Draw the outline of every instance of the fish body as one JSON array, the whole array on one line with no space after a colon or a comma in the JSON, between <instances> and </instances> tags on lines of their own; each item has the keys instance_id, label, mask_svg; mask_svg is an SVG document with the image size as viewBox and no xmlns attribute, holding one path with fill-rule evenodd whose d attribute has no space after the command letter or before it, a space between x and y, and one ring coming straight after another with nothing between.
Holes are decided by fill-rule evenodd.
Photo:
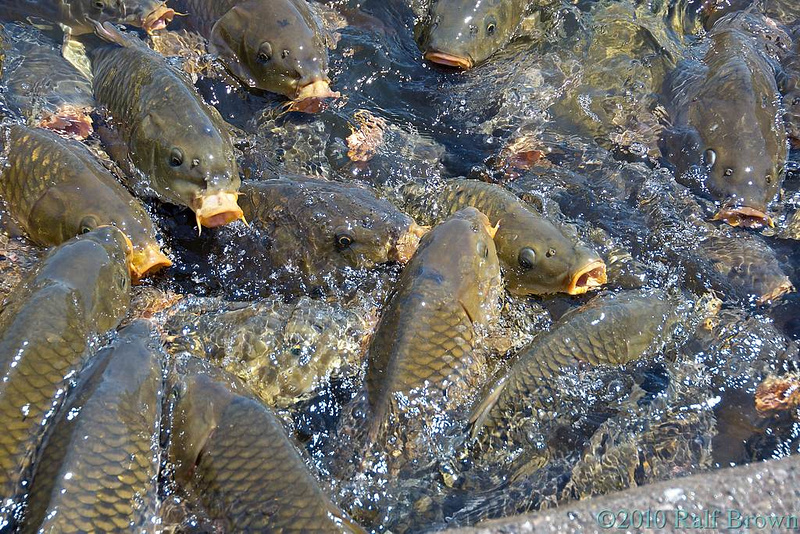
<instances>
[{"instance_id":1,"label":"fish body","mask_svg":"<svg viewBox=\"0 0 800 534\"><path fill-rule=\"evenodd\" d=\"M709 34L710 47L700 64L681 63L665 82L668 89L672 126L664 135L662 151L675 164L677 178L687 181L698 190L721 204L716 217L734 226L752 226L773 225L768 213L771 203L780 189L787 157L787 133L779 117L779 94L773 65L749 33L739 28L739 18L747 15L734 13L719 19Z\"/></svg>"},{"instance_id":2,"label":"fish body","mask_svg":"<svg viewBox=\"0 0 800 534\"><path fill-rule=\"evenodd\" d=\"M578 295L600 286L606 282L605 264L596 252L582 245L576 244L551 222L528 207L519 199L501 186L472 180L450 180L433 191L422 191L416 186L407 186L405 191L407 204L414 215L431 214L438 208L440 217L451 214L466 206L472 206L485 214L493 226L497 226L494 240L503 270L506 287L512 294L546 294L562 292Z\"/></svg>"},{"instance_id":3,"label":"fish body","mask_svg":"<svg viewBox=\"0 0 800 534\"><path fill-rule=\"evenodd\" d=\"M420 247L405 269L382 315L368 351L369 361L366 378L367 397L370 410L368 436L371 442L376 442L390 426L390 417L399 417L405 433L427 421L433 427L431 418L457 408L469 400L485 369L485 362L475 353L476 326L487 324L497 311L500 286L499 265L488 219L475 208L465 208L437 226L421 240Z\"/></svg>"},{"instance_id":4,"label":"fish body","mask_svg":"<svg viewBox=\"0 0 800 534\"><path fill-rule=\"evenodd\" d=\"M98 102L106 107L120 131L132 163L144 176L148 186L164 200L189 207L195 212L199 225L210 227L220 226L241 218L242 213L236 202L240 180L231 139L219 113L203 101L183 75L168 65L163 57L130 38L124 37L109 26L104 26L105 37L116 42L93 49L89 54L92 65L94 95Z\"/></svg>"},{"instance_id":5,"label":"fish body","mask_svg":"<svg viewBox=\"0 0 800 534\"><path fill-rule=\"evenodd\" d=\"M210 374L190 359L179 379L181 394L175 408L170 456L176 467L176 480L185 487L190 487L202 502L211 518L223 524L228 532L365 532L337 507L323 491L277 417L267 408L255 400L231 388L232 377L218 370Z\"/></svg>"},{"instance_id":6,"label":"fish body","mask_svg":"<svg viewBox=\"0 0 800 534\"><path fill-rule=\"evenodd\" d=\"M323 29L307 3L303 0L184 0L182 8L189 16L188 24L202 33L209 41L210 51L218 56L230 72L246 86L281 94L295 100L339 96L330 90L328 73L328 52Z\"/></svg>"},{"instance_id":7,"label":"fish body","mask_svg":"<svg viewBox=\"0 0 800 534\"><path fill-rule=\"evenodd\" d=\"M0 315L0 424L4 430L0 436L0 492L5 498L0 509L0 526L8 521L17 506L21 482L26 476L44 427L62 401L72 375L77 372L85 361L90 340L95 335L116 327L126 312L130 296L130 278L127 267L126 255L131 251L123 233L112 227L102 227L66 242L53 250L10 298Z\"/></svg>"},{"instance_id":8,"label":"fish body","mask_svg":"<svg viewBox=\"0 0 800 534\"><path fill-rule=\"evenodd\" d=\"M418 44L426 59L438 64L465 69L471 68L482 63L512 40L527 10L528 2L523 0L435 0L430 3L428 13L416 29Z\"/></svg>"},{"instance_id":9,"label":"fish body","mask_svg":"<svg viewBox=\"0 0 800 534\"><path fill-rule=\"evenodd\" d=\"M21 532L106 531L122 531L146 527L156 513L158 458L158 426L161 410L162 365L160 352L151 339L150 329L146 321L139 321L125 328L113 344L96 354L87 370L89 374L56 417L36 466L28 502L25 525Z\"/></svg>"},{"instance_id":10,"label":"fish body","mask_svg":"<svg viewBox=\"0 0 800 534\"><path fill-rule=\"evenodd\" d=\"M300 176L288 176L280 179L248 182L242 187L240 201L246 220L272 238L268 254L272 262L277 265L296 264L306 277L320 277L336 268L371 268L378 264L394 261L407 262L416 250L420 237L426 230L385 200L378 199L370 190L359 186Z\"/></svg>"},{"instance_id":11,"label":"fish body","mask_svg":"<svg viewBox=\"0 0 800 534\"><path fill-rule=\"evenodd\" d=\"M50 131L13 124L7 131L7 160L0 178L0 193L10 212L35 243L42 245L58 245L75 236L105 225L117 226L130 240L133 246L130 265L132 277L136 280L155 270L171 265L171 261L161 251L155 236L155 228L145 209L94 157L81 143L65 139Z\"/></svg>"}]
</instances>

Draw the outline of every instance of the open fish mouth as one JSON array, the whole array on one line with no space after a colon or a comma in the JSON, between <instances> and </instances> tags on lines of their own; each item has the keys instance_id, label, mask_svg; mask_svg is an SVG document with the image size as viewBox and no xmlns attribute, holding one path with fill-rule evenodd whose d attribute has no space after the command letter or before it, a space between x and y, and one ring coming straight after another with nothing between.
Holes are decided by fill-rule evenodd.
<instances>
[{"instance_id":1,"label":"open fish mouth","mask_svg":"<svg viewBox=\"0 0 800 534\"><path fill-rule=\"evenodd\" d=\"M196 197L191 206L195 213L199 230L204 226L210 228L222 226L240 219L244 220L243 212L237 202L238 193L224 192L202 195Z\"/></svg>"},{"instance_id":2,"label":"open fish mouth","mask_svg":"<svg viewBox=\"0 0 800 534\"><path fill-rule=\"evenodd\" d=\"M172 21L176 14L175 9L168 8L165 3L160 5L160 6L148 14L141 22L141 26L149 35L154 31L164 29Z\"/></svg>"},{"instance_id":3,"label":"open fish mouth","mask_svg":"<svg viewBox=\"0 0 800 534\"><path fill-rule=\"evenodd\" d=\"M60 107L57 112L42 119L39 123L39 127L66 133L79 139L86 139L93 131L92 121L89 115L89 110L82 108L69 105Z\"/></svg>"},{"instance_id":4,"label":"open fish mouth","mask_svg":"<svg viewBox=\"0 0 800 534\"><path fill-rule=\"evenodd\" d=\"M774 223L770 216L763 212L757 209L745 206L739 207L727 207L720 209L718 213L713 216L712 220L721 220L734 227L740 226L747 228L759 228L765 226L774 227Z\"/></svg>"},{"instance_id":5,"label":"open fish mouth","mask_svg":"<svg viewBox=\"0 0 800 534\"><path fill-rule=\"evenodd\" d=\"M156 243L149 243L143 247L135 248L134 249L130 259L130 266L131 276L134 283L151 274L157 271L171 266L172 262L159 248Z\"/></svg>"},{"instance_id":6,"label":"open fish mouth","mask_svg":"<svg viewBox=\"0 0 800 534\"><path fill-rule=\"evenodd\" d=\"M592 289L599 288L607 282L606 264L602 261L598 260L590 263L575 273L571 279L566 292L571 295L578 295L583 294Z\"/></svg>"},{"instance_id":7,"label":"open fish mouth","mask_svg":"<svg viewBox=\"0 0 800 534\"><path fill-rule=\"evenodd\" d=\"M471 58L458 56L442 52L434 51L429 51L424 54L424 58L427 60L440 65L459 68L466 70L471 68L475 65Z\"/></svg>"},{"instance_id":8,"label":"open fish mouth","mask_svg":"<svg viewBox=\"0 0 800 534\"><path fill-rule=\"evenodd\" d=\"M390 260L405 264L412 258L418 247L420 239L429 231L430 227L426 226L422 226L412 222L407 231L398 239L396 243L391 249L389 255Z\"/></svg>"},{"instance_id":9,"label":"open fish mouth","mask_svg":"<svg viewBox=\"0 0 800 534\"><path fill-rule=\"evenodd\" d=\"M328 80L317 80L297 88L296 95L289 106L289 110L302 112L313 113L320 111L324 107L323 100L330 98L338 98L341 96L339 92L332 91Z\"/></svg>"}]
</instances>

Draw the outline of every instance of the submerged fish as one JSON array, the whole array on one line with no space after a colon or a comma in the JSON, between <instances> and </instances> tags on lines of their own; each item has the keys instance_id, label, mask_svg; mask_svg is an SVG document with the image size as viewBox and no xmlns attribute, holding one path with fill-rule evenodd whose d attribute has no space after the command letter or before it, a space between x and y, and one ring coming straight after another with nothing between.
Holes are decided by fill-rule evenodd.
<instances>
[{"instance_id":1,"label":"submerged fish","mask_svg":"<svg viewBox=\"0 0 800 534\"><path fill-rule=\"evenodd\" d=\"M62 401L71 377L84 363L92 336L116 327L127 310L130 294L130 281L126 258L131 249L123 233L114 227L102 227L73 239L54 249L10 298L9 302L0 314L0 427L0 493L4 498L0 508L0 526L4 526L19 505L20 485L26 476L45 425Z\"/></svg>"},{"instance_id":2,"label":"submerged fish","mask_svg":"<svg viewBox=\"0 0 800 534\"><path fill-rule=\"evenodd\" d=\"M507 44L513 37L522 20L529 3L523 0L433 0L426 16L416 29L418 44L426 59L438 64L465 69L471 68L483 62Z\"/></svg>"},{"instance_id":3,"label":"submerged fish","mask_svg":"<svg viewBox=\"0 0 800 534\"><path fill-rule=\"evenodd\" d=\"M57 245L79 234L85 233L104 225L117 226L130 240L134 249L130 259L130 271L134 281L172 263L161 251L155 236L155 229L149 216L142 206L94 157L81 143L64 139L49 131L14 125L7 130L7 161L0 178L0 193L8 209L33 241L41 245Z\"/></svg>"},{"instance_id":4,"label":"submerged fish","mask_svg":"<svg viewBox=\"0 0 800 534\"><path fill-rule=\"evenodd\" d=\"M663 152L676 166L678 179L684 180L721 203L715 218L735 226L755 227L773 224L768 212L771 203L780 189L787 157L787 134L779 118L779 96L774 67L749 32L739 29L740 18L748 15L734 13L718 20L708 36L711 46L700 64L685 63L679 65L666 81L672 125L663 138Z\"/></svg>"},{"instance_id":5,"label":"submerged fish","mask_svg":"<svg viewBox=\"0 0 800 534\"><path fill-rule=\"evenodd\" d=\"M328 53L322 28L305 0L185 0L180 7L189 14L188 25L197 29L209 40L210 51L219 57L231 73L248 86L281 94L297 101L313 98L335 97L339 95L330 90L328 73Z\"/></svg>"},{"instance_id":6,"label":"submerged fish","mask_svg":"<svg viewBox=\"0 0 800 534\"><path fill-rule=\"evenodd\" d=\"M431 434L437 432L434 420L470 401L485 368L485 362L475 352L476 326L485 325L497 312L500 289L500 270L492 235L494 231L485 215L473 208L465 208L437 226L421 240L419 249L406 267L382 315L369 348L366 387L369 408L368 439L374 443L392 429L402 428L405 435L428 425Z\"/></svg>"},{"instance_id":7,"label":"submerged fish","mask_svg":"<svg viewBox=\"0 0 800 534\"><path fill-rule=\"evenodd\" d=\"M29 496L23 532L49 532L74 530L83 532L126 531L144 528L156 514L158 458L158 431L161 409L162 365L159 350L152 340L148 321L138 321L122 330L114 343L94 356L86 378L79 383L78 389L56 418L36 465Z\"/></svg>"},{"instance_id":8,"label":"submerged fish","mask_svg":"<svg viewBox=\"0 0 800 534\"><path fill-rule=\"evenodd\" d=\"M473 435L486 442L502 441L502 448L528 443L534 444L535 466L541 466L547 458L548 421L540 421L545 434L540 440L531 436L531 430L517 423L526 416L535 420L543 416L558 418L561 407L558 401L561 394L558 379L567 368L594 367L618 367L639 359L662 352L685 321L692 305L678 295L659 290L650 292L636 290L596 297L588 304L563 316L549 332L536 339L528 348L524 349L506 374L499 379L476 405L470 418Z\"/></svg>"},{"instance_id":9,"label":"submerged fish","mask_svg":"<svg viewBox=\"0 0 800 534\"><path fill-rule=\"evenodd\" d=\"M242 218L242 212L236 202L240 180L231 139L222 118L216 110L201 99L192 85L160 55L132 39L123 36L107 24L102 34L114 43L93 49L89 54L92 64L94 94L99 103L107 108L126 145L129 159L143 175L147 184L164 200L189 207L195 212L198 226L217 227ZM115 158L126 160L110 151Z\"/></svg>"},{"instance_id":10,"label":"submerged fish","mask_svg":"<svg viewBox=\"0 0 800 534\"><path fill-rule=\"evenodd\" d=\"M31 123L47 128L65 132L81 139L92 133L92 121L89 114L95 107L91 83L84 75L63 58L55 43L33 28L19 24L8 23L0 25L0 32L6 57L3 80L7 88L2 98L13 113Z\"/></svg>"},{"instance_id":11,"label":"submerged fish","mask_svg":"<svg viewBox=\"0 0 800 534\"><path fill-rule=\"evenodd\" d=\"M176 481L197 496L212 519L221 523L227 532L335 532L360 533L365 532L342 512L323 491L277 417L267 407L230 387L236 379L217 370L205 370L199 361L189 360L183 367L176 392L180 391L174 412L170 457L175 464Z\"/></svg>"},{"instance_id":12,"label":"submerged fish","mask_svg":"<svg viewBox=\"0 0 800 534\"><path fill-rule=\"evenodd\" d=\"M287 304L281 296L255 302L224 302L214 299L205 299L185 307L170 317L167 326L168 332L175 337L169 347L170 351L187 350L194 355L208 360L240 378L269 406L284 406L296 402L326 383L333 374L347 366L360 368L363 342L368 330L367 321L356 313L342 308L338 305L304 297Z\"/></svg>"},{"instance_id":13,"label":"submerged fish","mask_svg":"<svg viewBox=\"0 0 800 534\"><path fill-rule=\"evenodd\" d=\"M359 186L300 176L289 176L275 180L255 181L243 184L239 200L247 220L271 239L266 255L276 265L295 265L308 278L319 278L332 271L343 267L368 268L391 261L407 262L415 252L420 238L426 230L388 202L377 198L370 190Z\"/></svg>"},{"instance_id":14,"label":"submerged fish","mask_svg":"<svg viewBox=\"0 0 800 534\"><path fill-rule=\"evenodd\" d=\"M500 186L473 180L452 180L432 191L424 190L414 185L406 186L404 193L407 205L413 215L430 217L438 208L440 217L451 214L466 206L472 206L486 214L492 225L498 226L494 239L503 270L506 287L512 294L546 294L564 292L573 295L581 294L606 284L606 266L598 254L589 248L575 243L547 219L531 210L517 197Z\"/></svg>"}]
</instances>

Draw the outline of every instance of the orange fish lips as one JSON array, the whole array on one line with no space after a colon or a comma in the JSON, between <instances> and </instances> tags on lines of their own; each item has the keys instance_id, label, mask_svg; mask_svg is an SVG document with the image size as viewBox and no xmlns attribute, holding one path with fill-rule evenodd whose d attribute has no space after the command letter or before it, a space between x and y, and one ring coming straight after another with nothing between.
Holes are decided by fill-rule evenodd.
<instances>
[{"instance_id":1,"label":"orange fish lips","mask_svg":"<svg viewBox=\"0 0 800 534\"><path fill-rule=\"evenodd\" d=\"M407 263L413 256L419 244L421 237L425 235L430 228L427 226L421 226L412 221L408 229L397 241L390 251L389 256L390 260L399 262L403 264Z\"/></svg>"},{"instance_id":2,"label":"orange fish lips","mask_svg":"<svg viewBox=\"0 0 800 534\"><path fill-rule=\"evenodd\" d=\"M224 192L211 193L197 196L191 206L195 213L199 230L202 226L213 228L225 225L240 219L244 220L243 212L237 202L238 193Z\"/></svg>"},{"instance_id":3,"label":"orange fish lips","mask_svg":"<svg viewBox=\"0 0 800 534\"><path fill-rule=\"evenodd\" d=\"M576 272L571 278L568 286L566 292L571 295L578 295L583 294L590 290L598 288L607 283L607 275L605 263L599 259L588 264Z\"/></svg>"},{"instance_id":4,"label":"orange fish lips","mask_svg":"<svg viewBox=\"0 0 800 534\"><path fill-rule=\"evenodd\" d=\"M172 21L176 14L176 12L172 9L167 7L166 4L163 4L148 14L141 22L141 27L149 34L157 30L164 29Z\"/></svg>"},{"instance_id":5,"label":"orange fish lips","mask_svg":"<svg viewBox=\"0 0 800 534\"><path fill-rule=\"evenodd\" d=\"M148 243L142 247L134 247L129 262L132 280L136 282L149 275L157 271L172 265L171 261L160 249L156 243Z\"/></svg>"},{"instance_id":6,"label":"orange fish lips","mask_svg":"<svg viewBox=\"0 0 800 534\"><path fill-rule=\"evenodd\" d=\"M297 111L309 113L315 113L323 109L325 100L331 98L338 98L342 95L338 92L331 91L328 80L317 80L297 88L296 95L289 107L289 111Z\"/></svg>"},{"instance_id":7,"label":"orange fish lips","mask_svg":"<svg viewBox=\"0 0 800 534\"><path fill-rule=\"evenodd\" d=\"M441 65L458 68L466 70L472 68L474 64L473 60L468 57L463 57L437 51L429 51L424 54L425 59L434 63Z\"/></svg>"},{"instance_id":8,"label":"orange fish lips","mask_svg":"<svg viewBox=\"0 0 800 534\"><path fill-rule=\"evenodd\" d=\"M721 220L734 227L741 226L747 228L759 228L765 226L774 227L774 223L771 218L763 211L747 206L741 206L739 207L723 207L713 218L713 220Z\"/></svg>"}]
</instances>

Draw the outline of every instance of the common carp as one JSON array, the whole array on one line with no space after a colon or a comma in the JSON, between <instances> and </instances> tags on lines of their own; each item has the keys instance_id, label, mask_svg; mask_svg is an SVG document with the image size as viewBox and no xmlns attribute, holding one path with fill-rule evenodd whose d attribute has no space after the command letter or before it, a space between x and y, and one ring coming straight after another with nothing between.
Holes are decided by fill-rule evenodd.
<instances>
[{"instance_id":1,"label":"common carp","mask_svg":"<svg viewBox=\"0 0 800 534\"><path fill-rule=\"evenodd\" d=\"M327 383L330 376L348 366L354 369L360 368L363 341L370 330L366 320L354 312L331 303L304 297L288 304L279 296L255 302L227 302L214 299L191 300L180 306L167 322L167 329L172 339L167 349L172 353L183 349L198 357L208 360L240 378L268 405L273 407L290 405Z\"/></svg>"},{"instance_id":2,"label":"common carp","mask_svg":"<svg viewBox=\"0 0 800 534\"><path fill-rule=\"evenodd\" d=\"M2 97L12 113L32 124L64 132L85 139L93 130L92 121L89 114L95 107L91 83L84 75L63 58L55 43L33 28L16 23L0 24L0 32L6 57L3 79L7 89Z\"/></svg>"},{"instance_id":3,"label":"common carp","mask_svg":"<svg viewBox=\"0 0 800 534\"><path fill-rule=\"evenodd\" d=\"M432 421L470 401L485 368L485 363L475 351L476 327L486 325L497 313L501 288L499 264L492 236L494 231L485 215L473 208L465 208L437 226L421 240L419 248L405 269L382 315L368 350L368 365L366 377L366 392L369 409L367 437L371 444L386 438L390 429L402 428L406 437L429 427L428 433L435 434L437 425ZM414 456L414 450L406 450L406 456Z\"/></svg>"},{"instance_id":4,"label":"common carp","mask_svg":"<svg viewBox=\"0 0 800 534\"><path fill-rule=\"evenodd\" d=\"M191 84L161 56L129 37L124 37L108 24L103 27L103 36L115 42L91 50L89 54L92 65L94 95L98 102L107 108L127 147L128 158L144 176L144 180L163 200L190 207L195 213L198 226L217 227L242 218L242 212L236 201L240 180L231 139L222 118L216 110L201 99ZM125 164L128 159L111 150L113 156Z\"/></svg>"},{"instance_id":5,"label":"common carp","mask_svg":"<svg viewBox=\"0 0 800 534\"><path fill-rule=\"evenodd\" d=\"M378 264L394 261L405 263L414 253L420 238L427 229L416 224L413 220L386 201L378 199L370 190L359 186L299 176L288 175L279 179L247 182L242 188L239 200L246 218L253 226L271 238L266 254L274 265L296 265L305 277L312 279L321 277L333 270L345 267L358 268L371 268Z\"/></svg>"},{"instance_id":6,"label":"common carp","mask_svg":"<svg viewBox=\"0 0 800 534\"><path fill-rule=\"evenodd\" d=\"M415 29L419 46L426 60L439 64L464 69L471 68L483 62L507 44L514 36L526 12L528 2L521 0L433 0L424 19Z\"/></svg>"},{"instance_id":7,"label":"common carp","mask_svg":"<svg viewBox=\"0 0 800 534\"><path fill-rule=\"evenodd\" d=\"M415 185L405 186L403 193L410 212L415 216L442 217L453 213L466 206L472 206L486 214L492 225L498 226L494 239L503 270L506 287L512 294L546 294L564 292L573 295L582 294L605 284L607 279L605 264L596 252L582 245L576 244L552 223L526 206L521 200L501 186L472 180L452 180L431 190L423 189Z\"/></svg>"},{"instance_id":8,"label":"common carp","mask_svg":"<svg viewBox=\"0 0 800 534\"><path fill-rule=\"evenodd\" d=\"M22 532L101 531L129 531L146 527L156 514L159 456L157 452L159 423L161 410L162 366L158 345L152 339L147 321L138 321L121 331L117 340L94 356L85 379L81 375L78 388L56 417L36 466L28 501L26 517Z\"/></svg>"},{"instance_id":9,"label":"common carp","mask_svg":"<svg viewBox=\"0 0 800 534\"><path fill-rule=\"evenodd\" d=\"M662 151L676 165L676 176L721 203L715 218L734 226L756 227L773 224L769 212L770 204L780 189L787 157L787 140L785 128L779 119L779 96L774 66L748 31L740 30L740 18L747 17L747 13L734 13L725 16L715 23L708 36L711 45L701 63L682 62L665 82L671 126L664 135Z\"/></svg>"},{"instance_id":10,"label":"common carp","mask_svg":"<svg viewBox=\"0 0 800 534\"><path fill-rule=\"evenodd\" d=\"M107 171L81 143L64 139L49 131L14 125L8 129L7 160L0 178L0 193L10 212L35 243L42 245L57 245L79 234L85 233L104 225L117 226L130 240L134 249L130 259L131 276L135 281L173 263L161 251L155 236L155 228L143 206Z\"/></svg>"},{"instance_id":11,"label":"common carp","mask_svg":"<svg viewBox=\"0 0 800 534\"><path fill-rule=\"evenodd\" d=\"M230 532L333 532L360 533L365 532L342 512L323 491L277 417L266 407L231 385L236 379L217 370L206 370L198 360L188 360L182 367L176 388L180 395L175 407L169 458L175 463L175 480L200 498L210 517Z\"/></svg>"},{"instance_id":12,"label":"common carp","mask_svg":"<svg viewBox=\"0 0 800 534\"><path fill-rule=\"evenodd\" d=\"M189 14L188 25L199 31L208 39L210 51L219 57L231 73L247 86L284 95L295 101L339 96L330 90L328 73L328 52L323 29L305 0L184 0L178 7Z\"/></svg>"},{"instance_id":13,"label":"common carp","mask_svg":"<svg viewBox=\"0 0 800 534\"><path fill-rule=\"evenodd\" d=\"M675 343L673 337L689 316L694 303L664 291L642 291L637 290L596 297L588 304L565 315L545 334L536 339L528 348L524 349L506 374L500 377L473 409L470 419L473 435L488 443L499 440L503 449L526 443L534 443L532 464L539 467L548 459L547 436L549 421L541 421L540 431L546 434L537 438L534 431L518 423L526 416L535 420L543 414L556 419L563 408L558 400L562 394L558 380L566 368L595 367L620 367L632 361L659 354L670 343Z\"/></svg>"},{"instance_id":14,"label":"common carp","mask_svg":"<svg viewBox=\"0 0 800 534\"><path fill-rule=\"evenodd\" d=\"M53 250L10 298L9 302L0 314L0 368L2 372L0 383L0 464L0 493L4 498L0 510L0 527L6 526L19 506L18 499L45 425L62 402L71 378L85 362L91 338L117 326L127 310L130 294L130 280L125 257L131 250L124 234L114 227L102 227L68 241Z\"/></svg>"}]
</instances>

